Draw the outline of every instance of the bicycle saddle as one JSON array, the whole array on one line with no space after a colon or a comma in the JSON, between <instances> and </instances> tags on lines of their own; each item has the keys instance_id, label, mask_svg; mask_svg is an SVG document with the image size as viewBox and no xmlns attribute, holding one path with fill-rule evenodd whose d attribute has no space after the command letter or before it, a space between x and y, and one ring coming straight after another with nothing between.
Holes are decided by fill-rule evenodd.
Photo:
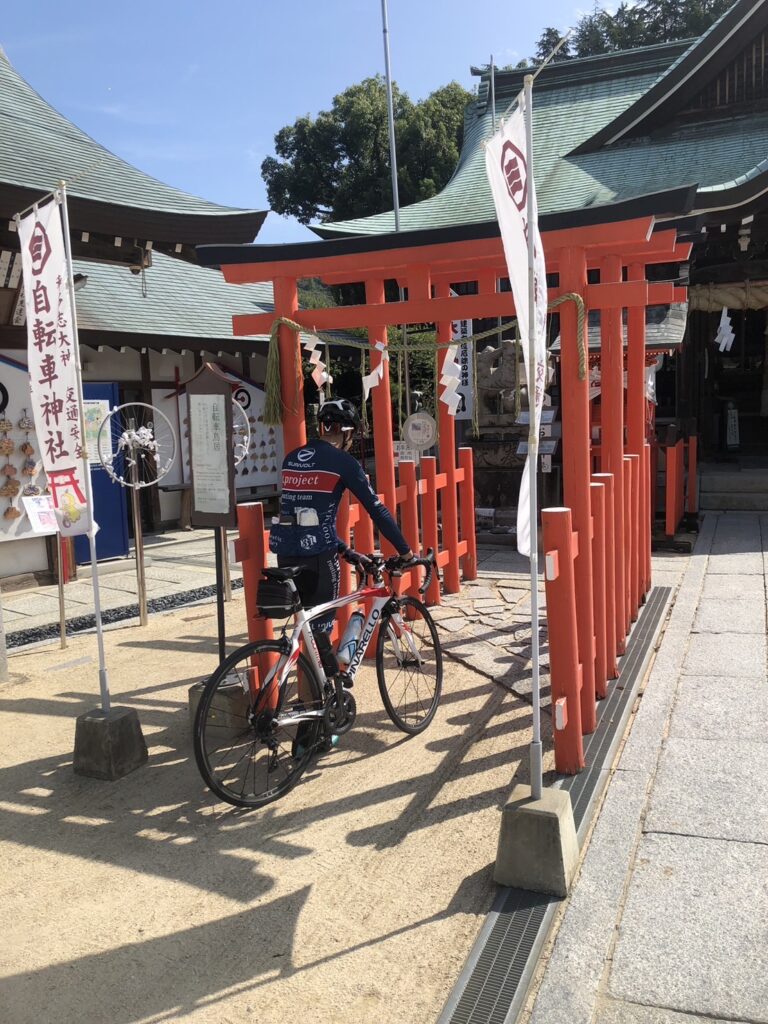
<instances>
[{"instance_id":1,"label":"bicycle saddle","mask_svg":"<svg viewBox=\"0 0 768 1024\"><path fill-rule=\"evenodd\" d=\"M264 576L269 579L275 581L284 581L290 579L294 579L304 571L304 566L287 566L283 567L264 568L262 571Z\"/></svg>"}]
</instances>

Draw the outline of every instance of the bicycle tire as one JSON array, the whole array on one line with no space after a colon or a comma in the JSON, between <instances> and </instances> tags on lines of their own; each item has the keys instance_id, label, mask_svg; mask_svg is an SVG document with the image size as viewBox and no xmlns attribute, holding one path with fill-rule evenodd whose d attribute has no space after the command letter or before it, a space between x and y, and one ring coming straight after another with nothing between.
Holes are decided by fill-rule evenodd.
<instances>
[{"instance_id":1,"label":"bicycle tire","mask_svg":"<svg viewBox=\"0 0 768 1024\"><path fill-rule=\"evenodd\" d=\"M258 808L280 798L296 785L317 747L322 730L322 720L297 721L293 734L284 726L273 727L258 710L258 699L252 700L245 676L255 654L284 654L284 647L280 642L258 641L240 647L222 662L206 684L196 712L193 733L195 758L200 772L208 788L222 800L237 807ZM321 685L309 660L302 653L286 679L281 712L285 718L309 710L308 703L322 709ZM298 693L298 672L303 674L310 693L300 697ZM262 790L256 783L262 772L257 767L258 758L262 758L266 785ZM251 772L253 777L253 791L245 794ZM212 754L223 754L217 763L212 763ZM235 779L243 781L238 790ZM304 727L300 740L297 732Z\"/></svg>"},{"instance_id":2,"label":"bicycle tire","mask_svg":"<svg viewBox=\"0 0 768 1024\"><path fill-rule=\"evenodd\" d=\"M425 605L414 597L404 596L397 599L397 608L386 611L379 626L376 653L376 667L379 690L387 713L395 725L402 731L412 735L418 734L428 727L437 711L442 691L442 652L436 626ZM408 663L408 655L399 654L392 633L399 624L392 621L397 613L406 608L412 612L402 622L420 645L419 656L426 655L422 665L430 665L434 673L434 682L428 687L427 673L407 672L409 668L414 669L414 663ZM424 623L427 635L417 635L412 624L420 619ZM424 688L430 690L427 703L427 694L420 696L419 673L425 677ZM387 684L387 674L392 681ZM391 650L387 654L387 644Z\"/></svg>"}]
</instances>

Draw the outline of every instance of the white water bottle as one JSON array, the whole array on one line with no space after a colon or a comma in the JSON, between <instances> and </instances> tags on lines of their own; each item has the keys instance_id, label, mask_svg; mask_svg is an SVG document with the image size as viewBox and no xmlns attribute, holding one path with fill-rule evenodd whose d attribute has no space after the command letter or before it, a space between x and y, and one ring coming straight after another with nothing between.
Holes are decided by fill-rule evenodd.
<instances>
[{"instance_id":1,"label":"white water bottle","mask_svg":"<svg viewBox=\"0 0 768 1024\"><path fill-rule=\"evenodd\" d=\"M356 652L357 646L363 627L365 617L361 611L355 610L350 617L349 621L345 630L337 652L337 656L343 670L347 668L352 661Z\"/></svg>"}]
</instances>

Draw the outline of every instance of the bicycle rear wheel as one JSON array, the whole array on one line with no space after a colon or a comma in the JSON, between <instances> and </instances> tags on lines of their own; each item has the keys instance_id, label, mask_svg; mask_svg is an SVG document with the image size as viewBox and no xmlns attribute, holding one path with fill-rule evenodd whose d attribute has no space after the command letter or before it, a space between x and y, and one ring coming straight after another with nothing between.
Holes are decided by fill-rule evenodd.
<instances>
[{"instance_id":1,"label":"bicycle rear wheel","mask_svg":"<svg viewBox=\"0 0 768 1024\"><path fill-rule=\"evenodd\" d=\"M268 655L285 660L285 648L280 642L258 641L241 647L222 663L208 681L197 709L194 727L194 747L197 764L206 785L222 800L239 807L257 808L281 797L298 782L323 734L321 686L308 659L302 654L286 675L281 690L269 683L254 696L249 685L254 664L266 663L266 657L255 661L255 657Z\"/></svg>"},{"instance_id":2,"label":"bicycle rear wheel","mask_svg":"<svg viewBox=\"0 0 768 1024\"><path fill-rule=\"evenodd\" d=\"M376 666L379 689L387 713L398 728L409 734L416 734L426 729L434 717L442 692L442 655L436 627L425 605L415 598L407 596L397 598L397 606L385 613L379 628L376 652Z\"/></svg>"}]
</instances>

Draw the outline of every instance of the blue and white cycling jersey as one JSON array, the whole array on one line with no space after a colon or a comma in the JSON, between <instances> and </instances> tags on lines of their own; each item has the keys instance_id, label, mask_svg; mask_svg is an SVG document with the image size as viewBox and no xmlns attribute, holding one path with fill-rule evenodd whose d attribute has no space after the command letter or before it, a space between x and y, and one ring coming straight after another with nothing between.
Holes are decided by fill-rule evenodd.
<instances>
[{"instance_id":1,"label":"blue and white cycling jersey","mask_svg":"<svg viewBox=\"0 0 768 1024\"><path fill-rule=\"evenodd\" d=\"M400 554L405 554L410 547L398 527L392 515L371 488L361 466L353 456L322 440L315 440L287 454L282 465L282 493L280 505L281 523L273 523L270 533L270 551L282 556L310 556L338 550L339 540L336 529L336 520L339 504L345 489L349 489L366 510L381 533Z\"/></svg>"}]
</instances>

